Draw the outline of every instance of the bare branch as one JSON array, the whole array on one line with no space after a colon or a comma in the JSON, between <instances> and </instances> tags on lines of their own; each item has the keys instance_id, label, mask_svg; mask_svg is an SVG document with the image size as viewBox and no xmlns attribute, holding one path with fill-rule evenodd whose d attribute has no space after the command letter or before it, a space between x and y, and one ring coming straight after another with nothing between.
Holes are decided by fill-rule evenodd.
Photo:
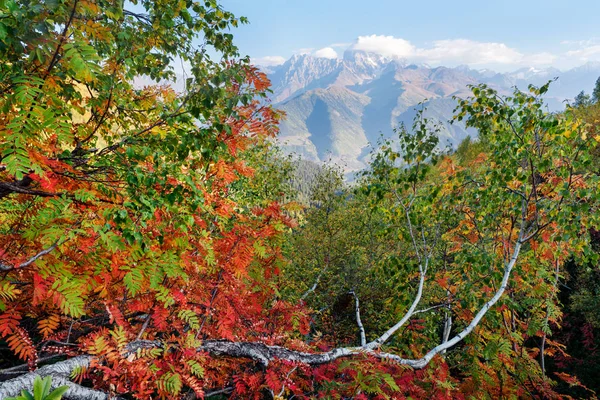
<instances>
[{"instance_id":1,"label":"bare branch","mask_svg":"<svg viewBox=\"0 0 600 400\"><path fill-rule=\"evenodd\" d=\"M0 376L7 374L15 373L18 374L22 374L24 373L20 370L25 370L29 369L29 365L27 364L23 364L11 367L0 370ZM49 360L59 357L63 356L59 354L55 354L47 357L43 357L38 359L38 363L42 363Z\"/></svg>"},{"instance_id":2,"label":"bare branch","mask_svg":"<svg viewBox=\"0 0 600 400\"><path fill-rule=\"evenodd\" d=\"M315 291L325 271L325 269L323 269L319 274L313 285L301 296L301 300L304 300L307 296Z\"/></svg>"},{"instance_id":3,"label":"bare branch","mask_svg":"<svg viewBox=\"0 0 600 400\"><path fill-rule=\"evenodd\" d=\"M29 189L29 187L33 182L30 176L25 176L24 178L18 181L10 182L0 182L0 199L8 196L13 193L17 193L37 196L44 197L53 197L58 195L55 193L47 192L33 189Z\"/></svg>"},{"instance_id":4,"label":"bare branch","mask_svg":"<svg viewBox=\"0 0 600 400\"><path fill-rule=\"evenodd\" d=\"M58 245L58 241L57 240L54 244L47 249L41 251L35 255L25 262L16 266L11 266L6 264L0 263L0 271L8 271L14 269L23 268L28 266L32 264L40 258L48 254L54 250Z\"/></svg>"},{"instance_id":5,"label":"bare branch","mask_svg":"<svg viewBox=\"0 0 600 400\"><path fill-rule=\"evenodd\" d=\"M222 394L228 394L232 392L233 391L233 387L226 387L226 388L215 390L207 392L204 394L204 398L206 398L219 395Z\"/></svg>"},{"instance_id":6,"label":"bare branch","mask_svg":"<svg viewBox=\"0 0 600 400\"><path fill-rule=\"evenodd\" d=\"M361 320L360 313L359 299L354 290L350 291L350 292L353 296L355 300L356 312L356 321L359 328L360 334L360 342L362 347L366 346L366 336L364 327Z\"/></svg>"},{"instance_id":7,"label":"bare branch","mask_svg":"<svg viewBox=\"0 0 600 400\"><path fill-rule=\"evenodd\" d=\"M123 11L124 15L130 16L135 18L142 22L143 22L149 25L152 25L152 22L147 14L137 13L124 9Z\"/></svg>"},{"instance_id":8,"label":"bare branch","mask_svg":"<svg viewBox=\"0 0 600 400\"><path fill-rule=\"evenodd\" d=\"M149 324L151 315L149 313L146 317L141 329L140 330L136 338L136 340L140 340L144 332L147 328Z\"/></svg>"},{"instance_id":9,"label":"bare branch","mask_svg":"<svg viewBox=\"0 0 600 400\"><path fill-rule=\"evenodd\" d=\"M447 289L448 306L445 312L444 327L442 338L442 344L448 342L452 327L452 315L450 302L451 300L451 293L449 289ZM442 350L442 354L445 354L446 350Z\"/></svg>"},{"instance_id":10,"label":"bare branch","mask_svg":"<svg viewBox=\"0 0 600 400\"><path fill-rule=\"evenodd\" d=\"M287 381L291 375L298 367L296 365L294 368L289 371L286 375L286 377L284 381ZM282 388L278 395L280 398L284 395L285 391L285 383L283 386L282 384Z\"/></svg>"},{"instance_id":11,"label":"bare branch","mask_svg":"<svg viewBox=\"0 0 600 400\"><path fill-rule=\"evenodd\" d=\"M405 215L407 220L407 223L414 248L415 248L416 255L419 261L419 266L421 269L421 264L422 260L420 252L418 247L413 229L412 223L410 219L409 209L403 206L405 211Z\"/></svg>"},{"instance_id":12,"label":"bare branch","mask_svg":"<svg viewBox=\"0 0 600 400\"><path fill-rule=\"evenodd\" d=\"M446 303L441 303L443 304L438 304L424 309L416 310L413 314L425 313L430 311L438 309L444 307L448 307L448 304Z\"/></svg>"}]
</instances>

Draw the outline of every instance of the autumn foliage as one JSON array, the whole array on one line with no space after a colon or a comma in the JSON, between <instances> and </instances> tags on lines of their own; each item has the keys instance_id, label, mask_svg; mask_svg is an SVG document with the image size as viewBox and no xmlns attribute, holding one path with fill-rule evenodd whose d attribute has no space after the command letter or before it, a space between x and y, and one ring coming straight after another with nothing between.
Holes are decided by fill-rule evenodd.
<instances>
[{"instance_id":1,"label":"autumn foliage","mask_svg":"<svg viewBox=\"0 0 600 400\"><path fill-rule=\"evenodd\" d=\"M90 371L78 371L79 377L108 392L135 393L140 399L150 395L177 396L185 386L201 396L205 388L226 386L231 378L223 369L237 370L236 362L211 359L195 350L203 339L215 337L232 340L243 338L271 343L306 325L304 312L296 306L273 300L269 277L277 273L282 259L277 236L293 223L274 200L248 203L230 187L235 181L252 179L254 171L239 155L277 131L278 113L257 99L269 86L265 75L236 56L225 29L239 21L212 2L189 4L144 3L145 13L125 12L121 3L77 1L63 3L2 2L2 64L0 133L2 150L1 189L1 240L0 334L14 356L35 368L41 356L88 354L97 356ZM192 74L183 93L177 93L168 85L134 86L131 79L145 74L156 80L175 77L167 60L176 57L192 62ZM190 39L198 34L224 56L223 61L212 62L202 51L191 48ZM125 345L137 339L164 341L166 347L126 354ZM174 31L169 25L171 20L180 25Z\"/></svg>"},{"instance_id":2,"label":"autumn foliage","mask_svg":"<svg viewBox=\"0 0 600 400\"><path fill-rule=\"evenodd\" d=\"M239 56L228 30L243 22L213 1L134 1L129 11L122 2L109 0L30 1L2 0L0 6L0 315L1 366L24 373L70 360L84 360L66 376L75 383L67 394L76 399L75 390L93 388L93 395L126 395L135 398L178 398L222 394L240 398L437 398L557 396L543 366L544 356L566 355L562 344L551 339L551 327L560 324L557 283L567 259L588 257L588 228L595 223L595 178L587 174L587 129L571 117L550 116L540 109L544 88L504 101L488 88L473 88L473 98L461 101L457 116L479 130L486 148L468 161L440 153L426 121L415 124L416 135L400 135L404 153L384 145L352 197L329 193L330 210L322 198L306 211L290 200L289 186L262 163L256 153L269 150L281 116L266 100L269 82L264 73ZM350 290L363 303L368 342L357 345L355 319L351 320L352 331L336 323L325 302ZM338 210L343 219L326 221L353 232L321 242L310 234L311 212ZM301 255L306 246L320 245L326 258L309 261ZM318 276L326 298L302 296ZM347 277L352 287L327 286L327 273ZM430 351L457 336L459 351ZM409 309L406 325L380 336ZM365 226L383 250L373 259L373 241L366 242ZM181 62L190 66L182 78L172 66ZM563 373L554 377L576 385L576 378ZM369 220L359 227L347 222L367 215ZM444 341L439 327L453 319ZM468 328L481 309L490 313ZM422 292L410 308L420 278ZM500 303L485 303L507 291ZM311 359L317 353L331 358ZM414 360L426 360L412 369Z\"/></svg>"}]
</instances>

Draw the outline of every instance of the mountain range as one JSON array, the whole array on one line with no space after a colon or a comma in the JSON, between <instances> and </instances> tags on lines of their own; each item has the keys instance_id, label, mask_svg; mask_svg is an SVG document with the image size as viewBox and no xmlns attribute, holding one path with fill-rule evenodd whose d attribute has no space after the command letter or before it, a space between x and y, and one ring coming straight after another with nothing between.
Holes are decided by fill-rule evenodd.
<instances>
[{"instance_id":1,"label":"mountain range","mask_svg":"<svg viewBox=\"0 0 600 400\"><path fill-rule=\"evenodd\" d=\"M411 127L417 108L424 107L424 116L440 124L440 146L456 146L468 135L475 135L463 126L449 123L456 103L453 97L464 97L470 94L468 85L484 83L504 94L510 94L515 87L526 89L529 84L539 86L557 77L545 98L549 111L563 110L566 101L572 100L582 89L590 92L600 74L600 63L591 63L569 70L525 68L509 73L499 73L488 70L475 70L465 66L451 68L409 64L401 60L357 50L347 50L342 58L328 59L305 54L293 56L280 66L264 68L272 83L271 99L274 105L286 113L286 119L282 122L279 142L284 151L300 155L303 159L317 162L330 161L342 166L349 173L365 168L371 145L375 144L380 136L393 137L393 129L401 124Z\"/></svg>"}]
</instances>

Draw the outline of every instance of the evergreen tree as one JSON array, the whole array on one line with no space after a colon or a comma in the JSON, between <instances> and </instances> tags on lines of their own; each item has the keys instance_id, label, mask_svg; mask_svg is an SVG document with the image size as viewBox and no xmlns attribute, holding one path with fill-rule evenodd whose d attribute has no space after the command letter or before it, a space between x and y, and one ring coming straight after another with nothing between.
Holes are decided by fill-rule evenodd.
<instances>
[{"instance_id":1,"label":"evergreen tree","mask_svg":"<svg viewBox=\"0 0 600 400\"><path fill-rule=\"evenodd\" d=\"M592 99L594 104L596 104L600 102L600 76L596 81L595 86L592 93Z\"/></svg>"},{"instance_id":2,"label":"evergreen tree","mask_svg":"<svg viewBox=\"0 0 600 400\"><path fill-rule=\"evenodd\" d=\"M586 106L590 104L591 100L590 95L586 94L585 91L582 90L575 98L574 106L578 108ZM597 85L598 87L598 83L597 81Z\"/></svg>"}]
</instances>

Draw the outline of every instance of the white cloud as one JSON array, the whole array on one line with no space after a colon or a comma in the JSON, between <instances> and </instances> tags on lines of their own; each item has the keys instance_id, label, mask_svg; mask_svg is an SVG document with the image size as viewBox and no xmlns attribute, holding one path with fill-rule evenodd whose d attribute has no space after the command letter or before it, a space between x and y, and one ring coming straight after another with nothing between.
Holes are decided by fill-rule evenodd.
<instances>
[{"instance_id":1,"label":"white cloud","mask_svg":"<svg viewBox=\"0 0 600 400\"><path fill-rule=\"evenodd\" d=\"M252 62L257 65L264 66L275 66L283 64L286 60L284 57L280 56L264 56L266 57L261 57L253 59Z\"/></svg>"},{"instance_id":2,"label":"white cloud","mask_svg":"<svg viewBox=\"0 0 600 400\"><path fill-rule=\"evenodd\" d=\"M387 57L408 58L414 56L416 49L409 41L391 36L369 35L371 36L359 36L356 42L352 47L353 49L366 51L380 54Z\"/></svg>"},{"instance_id":3,"label":"white cloud","mask_svg":"<svg viewBox=\"0 0 600 400\"><path fill-rule=\"evenodd\" d=\"M464 39L455 39L453 40L442 40L434 42L434 47L426 49L417 49L416 53L416 57L428 63L437 64L462 64L473 65L496 64L517 64L523 59L523 55L514 49L508 47L504 44L500 43L490 43L480 42Z\"/></svg>"},{"instance_id":4,"label":"white cloud","mask_svg":"<svg viewBox=\"0 0 600 400\"><path fill-rule=\"evenodd\" d=\"M424 63L436 66L441 65L451 67L459 65L466 65L476 68L487 68L498 71L508 71L523 67L545 67L552 66L563 69L571 68L589 61L600 61L600 39L596 38L578 41L563 41L558 44L556 53L545 52L533 53L525 53L504 43L498 42L484 42L467 39L447 39L434 41L425 45L417 46L404 38L382 35L367 35L358 37L354 43L334 43L322 49L308 48L297 49L293 54L310 54L316 57L334 59L339 57L338 53L341 48L348 48L352 50L360 50L379 54L386 57L400 59L410 63ZM255 64L270 67L280 65L286 61L283 56L268 56L252 59Z\"/></svg>"},{"instance_id":5,"label":"white cloud","mask_svg":"<svg viewBox=\"0 0 600 400\"><path fill-rule=\"evenodd\" d=\"M566 51L560 56L555 64L556 64L565 69L571 68L590 62L600 62L600 39L596 38L579 41L564 41L560 44L567 46Z\"/></svg>"},{"instance_id":6,"label":"white cloud","mask_svg":"<svg viewBox=\"0 0 600 400\"><path fill-rule=\"evenodd\" d=\"M559 43L562 45L574 46L581 47L585 47L594 45L599 43L600 39L600 38L596 37L593 37L588 39L582 40L564 40Z\"/></svg>"},{"instance_id":7,"label":"white cloud","mask_svg":"<svg viewBox=\"0 0 600 400\"><path fill-rule=\"evenodd\" d=\"M569 57L574 57L579 59L583 61L587 61L593 59L600 59L600 45L592 45L569 51L565 54Z\"/></svg>"},{"instance_id":8,"label":"white cloud","mask_svg":"<svg viewBox=\"0 0 600 400\"><path fill-rule=\"evenodd\" d=\"M336 51L331 47L327 47L316 51L313 55L320 58L323 58L334 59L338 57L338 55Z\"/></svg>"},{"instance_id":9,"label":"white cloud","mask_svg":"<svg viewBox=\"0 0 600 400\"><path fill-rule=\"evenodd\" d=\"M517 50L503 43L491 42L480 42L467 39L451 39L434 41L430 46L419 48L407 40L391 36L375 35L360 36L351 47L352 49L373 52L384 56L403 59L409 62L414 62L450 66L463 64L480 67L487 66L503 69L520 66L543 66L551 64L556 60L556 56L549 53L542 53L530 55L525 55Z\"/></svg>"}]
</instances>

